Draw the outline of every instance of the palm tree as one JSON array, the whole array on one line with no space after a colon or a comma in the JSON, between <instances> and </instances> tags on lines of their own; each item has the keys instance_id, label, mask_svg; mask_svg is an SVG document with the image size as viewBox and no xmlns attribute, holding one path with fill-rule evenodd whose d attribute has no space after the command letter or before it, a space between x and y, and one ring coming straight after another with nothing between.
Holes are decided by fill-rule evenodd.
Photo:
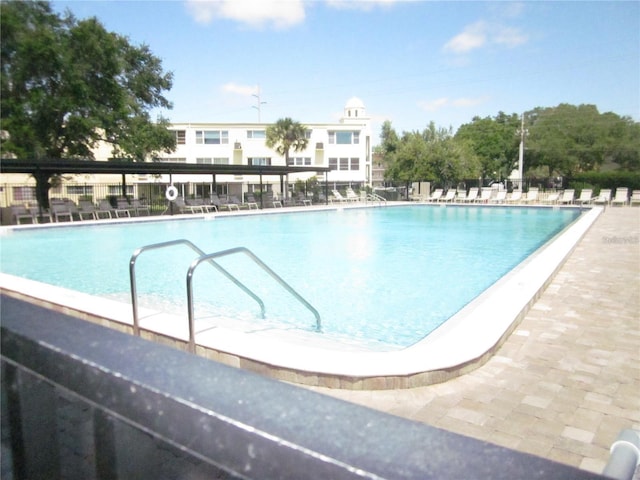
<instances>
[{"instance_id":1,"label":"palm tree","mask_svg":"<svg viewBox=\"0 0 640 480\"><path fill-rule=\"evenodd\" d=\"M306 127L288 117L279 120L274 124L269 126L266 131L266 146L273 149L279 154L285 157L286 165L290 165L289 157L289 153L292 148L296 152L302 151L307 148L308 142L306 135Z\"/></svg>"},{"instance_id":2,"label":"palm tree","mask_svg":"<svg viewBox=\"0 0 640 480\"><path fill-rule=\"evenodd\" d=\"M280 155L285 156L285 166L290 164L289 155L291 148L295 152L303 151L307 148L308 142L306 135L306 128L301 124L292 120L291 118L286 117L269 126L266 131L266 146L275 150ZM284 193L286 202L288 194L288 186ZM287 185L288 183L288 174L287 176Z\"/></svg>"}]
</instances>

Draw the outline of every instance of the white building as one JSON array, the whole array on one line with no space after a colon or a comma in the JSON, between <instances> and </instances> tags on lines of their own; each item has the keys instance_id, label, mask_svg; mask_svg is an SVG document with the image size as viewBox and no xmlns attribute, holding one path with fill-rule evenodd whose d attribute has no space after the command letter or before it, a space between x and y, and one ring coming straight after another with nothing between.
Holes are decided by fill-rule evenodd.
<instances>
[{"instance_id":1,"label":"white building","mask_svg":"<svg viewBox=\"0 0 640 480\"><path fill-rule=\"evenodd\" d=\"M328 167L332 169L327 175L327 181L331 184L350 184L358 186L371 185L371 126L364 105L360 99L354 97L345 104L343 116L337 124L326 124L299 122L307 128L308 148L300 152L290 152L290 164L298 166L311 166ZM159 155L156 160L170 162L200 164L235 165L285 165L285 158L265 145L267 123L230 124L226 123L175 123L170 127L176 134L177 148L173 153ZM242 183L248 180L239 176L218 176L217 181L224 184ZM288 180L290 184L298 180L305 180L315 174L311 173L292 174ZM183 175L172 179L177 182L188 182L193 180Z\"/></svg>"},{"instance_id":2,"label":"white building","mask_svg":"<svg viewBox=\"0 0 640 480\"><path fill-rule=\"evenodd\" d=\"M311 123L296 119L307 128L308 148L301 152L290 152L291 165L331 168L329 172L316 175L319 182L327 181L331 188L347 185L357 187L371 186L372 178L371 124L362 101L354 97L347 101L343 114L338 123ZM169 154L161 154L154 160L174 163L248 166L253 165L285 166L285 158L265 145L268 123L175 123L169 128L175 132L177 143L175 151ZM155 175L127 174L126 185L128 194L137 196L140 189L149 187L153 184L160 188L169 184L179 184L182 196L194 195L201 196L215 189L225 194L242 195L260 185L257 175L217 174L214 183L196 174ZM65 175L64 183L51 190L50 195L77 200L88 192L95 201L107 195L120 195L123 175L88 175ZM0 175L0 202L3 206L35 200L34 179L28 175ZM277 195L286 193L289 186L314 176L312 169L302 173L292 173L283 181L276 175L263 178L263 184ZM96 161L108 161L112 155L110 145L102 144L93 151ZM107 190L103 192L99 185L104 185Z\"/></svg>"}]
</instances>

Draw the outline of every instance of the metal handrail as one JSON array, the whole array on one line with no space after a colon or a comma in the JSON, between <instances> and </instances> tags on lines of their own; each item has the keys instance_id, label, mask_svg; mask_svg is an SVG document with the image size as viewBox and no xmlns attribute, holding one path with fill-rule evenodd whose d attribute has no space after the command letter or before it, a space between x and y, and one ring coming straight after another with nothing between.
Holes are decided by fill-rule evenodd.
<instances>
[{"instance_id":1,"label":"metal handrail","mask_svg":"<svg viewBox=\"0 0 640 480\"><path fill-rule=\"evenodd\" d=\"M204 261L210 261L215 258L226 256L238 253L244 253L273 278L308 309L312 312L316 319L316 331L321 332L321 319L317 310L291 287L288 283L279 276L268 266L246 247L238 247L204 255L193 261L189 268L187 275L188 312L189 318L189 347L192 352L195 352L195 341L194 310L192 284L192 280L195 269Z\"/></svg>"},{"instance_id":2,"label":"metal handrail","mask_svg":"<svg viewBox=\"0 0 640 480\"><path fill-rule=\"evenodd\" d=\"M386 205L387 200L383 197L374 193L371 193L367 194L367 199L370 200L381 202L384 202Z\"/></svg>"},{"instance_id":3,"label":"metal handrail","mask_svg":"<svg viewBox=\"0 0 640 480\"><path fill-rule=\"evenodd\" d=\"M175 245L183 244L188 246L202 257L206 255L206 253L188 240L184 239L163 242L142 247L134 251L129 264L133 313L133 329L136 336L140 335L138 311L137 292L137 286L135 272L135 264L138 257L145 251L167 247ZM235 277L212 259L209 259L209 263L256 301L260 306L262 318L265 318L265 309L264 302L254 293Z\"/></svg>"}]
</instances>

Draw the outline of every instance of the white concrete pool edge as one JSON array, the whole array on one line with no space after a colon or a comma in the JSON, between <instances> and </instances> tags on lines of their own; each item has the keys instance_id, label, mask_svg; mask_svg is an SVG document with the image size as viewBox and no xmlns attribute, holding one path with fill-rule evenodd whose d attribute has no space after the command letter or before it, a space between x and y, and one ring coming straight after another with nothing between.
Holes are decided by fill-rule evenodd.
<instances>
[{"instance_id":1,"label":"white concrete pool edge","mask_svg":"<svg viewBox=\"0 0 640 480\"><path fill-rule=\"evenodd\" d=\"M240 358L244 358L277 368L319 375L358 378L383 377L405 377L425 372L454 369L474 361L493 349L538 296L573 249L602 211L599 206L586 212L571 225L423 340L403 350L384 352L344 350L332 345L317 334L308 332L286 332L267 330L254 331L250 333L218 327L198 334L196 338L198 345ZM13 292L59 306L64 310L84 312L88 315L106 319L128 326L132 324L131 305L85 294L0 273L0 289ZM188 339L186 318L169 317L146 310L140 314L145 317L141 324L144 329L182 340Z\"/></svg>"}]
</instances>

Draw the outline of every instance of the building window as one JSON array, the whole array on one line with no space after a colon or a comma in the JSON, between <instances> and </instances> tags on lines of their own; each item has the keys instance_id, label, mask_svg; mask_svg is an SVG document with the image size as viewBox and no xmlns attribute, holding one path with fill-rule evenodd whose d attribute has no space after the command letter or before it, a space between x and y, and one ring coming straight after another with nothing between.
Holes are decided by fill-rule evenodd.
<instances>
[{"instance_id":1,"label":"building window","mask_svg":"<svg viewBox=\"0 0 640 480\"><path fill-rule=\"evenodd\" d=\"M154 160L158 162L165 163L187 163L186 158L182 157L158 157L154 159Z\"/></svg>"},{"instance_id":2,"label":"building window","mask_svg":"<svg viewBox=\"0 0 640 480\"><path fill-rule=\"evenodd\" d=\"M186 131L184 130L176 130L174 131L176 140L176 144L181 145L185 144L186 142Z\"/></svg>"},{"instance_id":3,"label":"building window","mask_svg":"<svg viewBox=\"0 0 640 480\"><path fill-rule=\"evenodd\" d=\"M229 163L229 158L227 157L217 157L213 158L213 164L216 165L228 165Z\"/></svg>"},{"instance_id":4,"label":"building window","mask_svg":"<svg viewBox=\"0 0 640 480\"><path fill-rule=\"evenodd\" d=\"M266 131L264 130L247 130L247 138L250 139L266 139Z\"/></svg>"},{"instance_id":5,"label":"building window","mask_svg":"<svg viewBox=\"0 0 640 480\"><path fill-rule=\"evenodd\" d=\"M252 157L248 158L248 164L252 166L267 166L271 165L271 158L265 157Z\"/></svg>"},{"instance_id":6,"label":"building window","mask_svg":"<svg viewBox=\"0 0 640 480\"><path fill-rule=\"evenodd\" d=\"M78 195L93 196L93 186L89 185L67 185L66 190L67 194L72 195Z\"/></svg>"},{"instance_id":7,"label":"building window","mask_svg":"<svg viewBox=\"0 0 640 480\"><path fill-rule=\"evenodd\" d=\"M338 168L338 159L334 157L330 158L329 159L329 165L330 170L337 170Z\"/></svg>"},{"instance_id":8,"label":"building window","mask_svg":"<svg viewBox=\"0 0 640 480\"><path fill-rule=\"evenodd\" d=\"M328 144L359 144L359 139L360 131L328 131Z\"/></svg>"},{"instance_id":9,"label":"building window","mask_svg":"<svg viewBox=\"0 0 640 480\"><path fill-rule=\"evenodd\" d=\"M196 144L214 145L223 144L229 144L228 135L228 131L218 130L213 130L211 131L196 131Z\"/></svg>"},{"instance_id":10,"label":"building window","mask_svg":"<svg viewBox=\"0 0 640 480\"><path fill-rule=\"evenodd\" d=\"M297 166L307 166L311 165L311 157L295 157L290 159L290 164Z\"/></svg>"},{"instance_id":11,"label":"building window","mask_svg":"<svg viewBox=\"0 0 640 480\"><path fill-rule=\"evenodd\" d=\"M344 170L349 170L349 158L340 158L339 161L339 170L343 171Z\"/></svg>"},{"instance_id":12,"label":"building window","mask_svg":"<svg viewBox=\"0 0 640 480\"><path fill-rule=\"evenodd\" d=\"M199 164L212 164L212 158L196 158L196 163Z\"/></svg>"},{"instance_id":13,"label":"building window","mask_svg":"<svg viewBox=\"0 0 640 480\"><path fill-rule=\"evenodd\" d=\"M359 164L359 158L351 158L350 167L351 170L358 170L360 169Z\"/></svg>"},{"instance_id":14,"label":"building window","mask_svg":"<svg viewBox=\"0 0 640 480\"><path fill-rule=\"evenodd\" d=\"M311 129L306 129L305 132L305 137L307 140L311 139L312 131Z\"/></svg>"},{"instance_id":15,"label":"building window","mask_svg":"<svg viewBox=\"0 0 640 480\"><path fill-rule=\"evenodd\" d=\"M110 195L121 196L122 194L122 185L109 185L108 188L108 194ZM126 185L126 195L133 195L134 193L134 186L132 185Z\"/></svg>"},{"instance_id":16,"label":"building window","mask_svg":"<svg viewBox=\"0 0 640 480\"><path fill-rule=\"evenodd\" d=\"M36 191L35 187L24 186L22 187L13 187L13 197L14 201L19 201L23 202L36 200Z\"/></svg>"}]
</instances>

